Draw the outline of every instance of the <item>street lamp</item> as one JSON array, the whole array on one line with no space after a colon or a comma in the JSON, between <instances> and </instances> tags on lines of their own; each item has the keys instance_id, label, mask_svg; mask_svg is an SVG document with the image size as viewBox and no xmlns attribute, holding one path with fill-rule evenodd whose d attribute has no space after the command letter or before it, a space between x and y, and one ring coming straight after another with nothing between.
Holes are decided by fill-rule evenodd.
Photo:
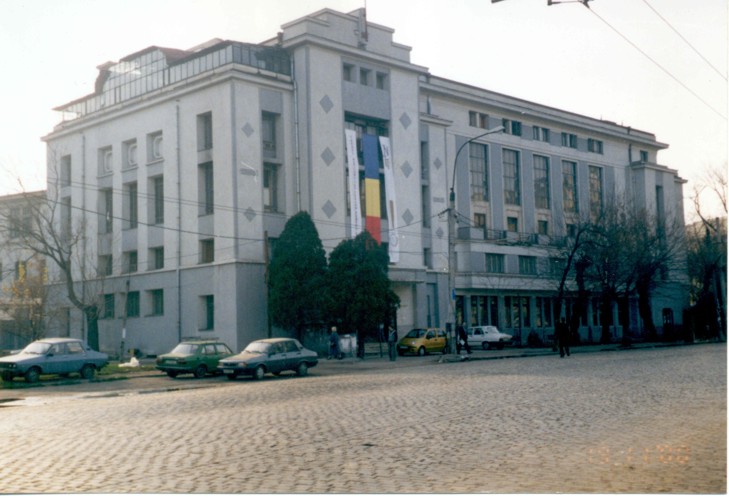
<instances>
[{"instance_id":1,"label":"street lamp","mask_svg":"<svg viewBox=\"0 0 729 500\"><path fill-rule=\"evenodd\" d=\"M456 175L456 170L458 158L462 150L471 143L479 139L488 135L504 131L504 126L498 126L466 141L459 147L454 158L452 180L450 188L448 215L448 260L449 274L448 278L449 302L451 310L450 315L453 322L451 341L451 352L456 353L457 331L456 296L455 280L456 278L456 254L455 250L456 232L456 224L455 193L454 188Z\"/></svg>"}]
</instances>

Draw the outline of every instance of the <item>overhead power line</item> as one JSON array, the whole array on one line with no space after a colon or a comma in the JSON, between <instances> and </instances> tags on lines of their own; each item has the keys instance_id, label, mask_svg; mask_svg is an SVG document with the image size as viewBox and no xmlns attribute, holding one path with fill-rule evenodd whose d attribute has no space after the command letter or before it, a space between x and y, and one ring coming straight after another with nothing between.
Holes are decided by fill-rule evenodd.
<instances>
[{"instance_id":1,"label":"overhead power line","mask_svg":"<svg viewBox=\"0 0 729 500\"><path fill-rule=\"evenodd\" d=\"M675 28L646 0L642 1L679 37L700 57L725 81L727 81L727 77L718 69L704 56Z\"/></svg>"}]
</instances>

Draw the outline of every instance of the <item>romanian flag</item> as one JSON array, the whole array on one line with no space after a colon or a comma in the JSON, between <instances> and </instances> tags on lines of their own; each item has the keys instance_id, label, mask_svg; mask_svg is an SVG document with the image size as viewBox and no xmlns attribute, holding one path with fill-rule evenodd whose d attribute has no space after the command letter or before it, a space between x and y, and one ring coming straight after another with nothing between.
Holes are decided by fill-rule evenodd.
<instances>
[{"instance_id":1,"label":"romanian flag","mask_svg":"<svg viewBox=\"0 0 729 500\"><path fill-rule=\"evenodd\" d=\"M380 199L379 160L378 153L379 145L377 136L363 134L362 139L362 144L364 156L365 176L365 228L379 244L381 241L381 220Z\"/></svg>"}]
</instances>

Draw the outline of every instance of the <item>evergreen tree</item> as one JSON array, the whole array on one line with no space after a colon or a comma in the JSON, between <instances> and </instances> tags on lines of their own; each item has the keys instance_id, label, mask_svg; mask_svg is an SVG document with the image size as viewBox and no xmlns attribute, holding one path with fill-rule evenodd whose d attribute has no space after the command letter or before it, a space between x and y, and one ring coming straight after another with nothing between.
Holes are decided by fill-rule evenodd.
<instances>
[{"instance_id":1,"label":"evergreen tree","mask_svg":"<svg viewBox=\"0 0 729 500\"><path fill-rule=\"evenodd\" d=\"M320 323L323 291L327 267L326 256L316 228L308 213L302 211L289 219L274 249L269 269L268 283L269 295L269 309L271 320L275 326L296 332L296 336L300 339L305 327Z\"/></svg>"}]
</instances>

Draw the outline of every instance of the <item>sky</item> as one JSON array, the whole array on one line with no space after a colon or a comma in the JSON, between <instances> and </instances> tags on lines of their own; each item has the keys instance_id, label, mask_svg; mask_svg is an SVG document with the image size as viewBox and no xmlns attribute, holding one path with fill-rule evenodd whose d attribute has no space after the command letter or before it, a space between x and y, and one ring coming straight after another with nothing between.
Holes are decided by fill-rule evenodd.
<instances>
[{"instance_id":1,"label":"sky","mask_svg":"<svg viewBox=\"0 0 729 500\"><path fill-rule=\"evenodd\" d=\"M0 80L0 107L7 119L0 121L0 195L45 189L45 146L41 139L62 119L53 108L92 93L100 63L117 60L152 45L186 50L216 37L254 44L274 37L282 25L326 7L345 13L366 6L368 21L394 29L394 42L411 47L411 63L426 67L434 75L598 119L607 120L655 134L657 140L670 146L658 154L659 163L675 170L688 181L684 188L687 221L695 220L690 200L694 187L704 182L709 169L727 170L727 76L727 0L590 0L588 9L578 0L549 5L547 0L373 0L51 0L0 0L0 58L3 76ZM708 196L701 203L715 213L719 209Z\"/></svg>"}]
</instances>

